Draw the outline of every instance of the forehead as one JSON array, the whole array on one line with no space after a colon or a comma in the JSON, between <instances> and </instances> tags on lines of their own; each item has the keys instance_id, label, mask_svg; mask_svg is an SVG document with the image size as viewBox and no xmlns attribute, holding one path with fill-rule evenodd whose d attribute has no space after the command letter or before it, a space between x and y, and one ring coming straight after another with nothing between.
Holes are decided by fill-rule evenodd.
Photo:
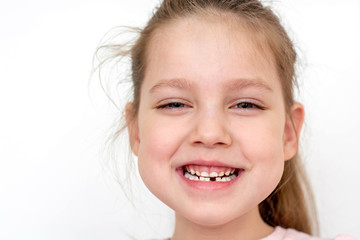
<instances>
[{"instance_id":1,"label":"forehead","mask_svg":"<svg viewBox=\"0 0 360 240\"><path fill-rule=\"evenodd\" d=\"M254 33L239 21L229 20L192 17L189 17L184 19L172 21L156 30L147 48L147 54L144 84L155 79L170 78L184 78L192 80L209 79L217 79L252 78L262 79L266 80L271 88L276 83L277 75L273 55L268 47L262 43L255 40Z\"/></svg>"}]
</instances>

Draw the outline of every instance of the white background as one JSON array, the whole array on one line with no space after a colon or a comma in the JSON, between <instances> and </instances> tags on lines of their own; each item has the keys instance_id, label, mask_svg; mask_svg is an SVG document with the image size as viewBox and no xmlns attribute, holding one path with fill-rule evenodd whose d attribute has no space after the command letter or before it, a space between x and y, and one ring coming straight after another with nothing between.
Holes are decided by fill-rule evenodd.
<instances>
[{"instance_id":1,"label":"white background","mask_svg":"<svg viewBox=\"0 0 360 240\"><path fill-rule=\"evenodd\" d=\"M156 199L141 185L135 190L139 193L133 200L136 210L129 204L118 185L102 167L102 148L106 131L116 116L116 110L108 103L96 79L88 87L93 53L103 35L112 28L119 25L142 26L150 15L157 1L153 0L118 1L106 0L49 1L41 0L0 0L0 239L87 239L128 239L127 234L141 239L171 236L173 220L171 211ZM359 0L330 1L320 0L278 0L274 5L301 51L302 67L300 100L305 104L307 116L303 140L303 151L317 200L322 237L333 237L340 233L347 233L360 239L360 153L360 4Z\"/></svg>"}]
</instances>

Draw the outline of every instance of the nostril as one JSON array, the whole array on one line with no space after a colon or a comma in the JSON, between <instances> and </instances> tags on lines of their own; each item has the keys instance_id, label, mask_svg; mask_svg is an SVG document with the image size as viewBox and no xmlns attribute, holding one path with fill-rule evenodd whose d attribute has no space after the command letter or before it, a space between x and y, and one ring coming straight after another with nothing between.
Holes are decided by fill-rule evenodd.
<instances>
[{"instance_id":1,"label":"nostril","mask_svg":"<svg viewBox=\"0 0 360 240\"><path fill-rule=\"evenodd\" d=\"M202 145L210 147L221 146L229 145L227 143L223 142L216 142L212 143L200 141L194 141L193 144L196 145Z\"/></svg>"},{"instance_id":2,"label":"nostril","mask_svg":"<svg viewBox=\"0 0 360 240\"><path fill-rule=\"evenodd\" d=\"M208 122L204 122L204 123L196 125L196 128L195 128L191 131L190 140L192 144L198 146L202 146L212 148L218 146L225 146L231 145L232 141L231 135L227 128L224 126L220 126L220 124L214 125L215 124L209 125Z\"/></svg>"}]
</instances>

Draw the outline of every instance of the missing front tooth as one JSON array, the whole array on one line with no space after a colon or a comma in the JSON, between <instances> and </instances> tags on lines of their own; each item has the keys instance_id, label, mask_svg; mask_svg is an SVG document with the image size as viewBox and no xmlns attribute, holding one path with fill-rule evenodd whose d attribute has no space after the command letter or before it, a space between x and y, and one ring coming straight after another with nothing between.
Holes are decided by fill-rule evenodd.
<instances>
[{"instance_id":1,"label":"missing front tooth","mask_svg":"<svg viewBox=\"0 0 360 240\"><path fill-rule=\"evenodd\" d=\"M194 181L204 181L219 182L217 181L223 182L227 182L233 180L237 177L238 177L239 173L242 169L234 168L231 171L227 169L223 169L225 170L221 172L213 172L207 171L201 172L196 170L196 167L195 169L188 166L184 166L183 165L182 170L184 177Z\"/></svg>"}]
</instances>

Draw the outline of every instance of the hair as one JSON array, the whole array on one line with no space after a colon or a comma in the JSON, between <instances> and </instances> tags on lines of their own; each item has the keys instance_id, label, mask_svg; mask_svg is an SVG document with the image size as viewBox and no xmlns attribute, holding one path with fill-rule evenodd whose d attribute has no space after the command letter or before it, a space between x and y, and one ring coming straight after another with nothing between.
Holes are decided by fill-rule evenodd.
<instances>
[{"instance_id":1,"label":"hair","mask_svg":"<svg viewBox=\"0 0 360 240\"><path fill-rule=\"evenodd\" d=\"M259 48L272 53L279 78L281 82L286 111L288 112L294 101L293 90L297 83L295 69L297 55L292 42L281 24L279 19L269 7L265 6L258 0L164 0L154 13L144 28L139 30L139 35L135 42L126 50L126 45L110 45L104 46L114 52L112 58L119 58L130 55L131 61L131 77L133 88L133 109L132 116L134 120L137 116L140 102L140 92L145 73L147 59L152 56L147 56L149 43L157 30L161 27L174 21L183 19L187 17L197 17L216 16L222 19L233 19L250 30L250 38ZM314 198L298 153L293 158L285 162L283 175L277 187L264 201L259 204L259 209L262 219L270 226L281 226L285 228L292 228L310 234L316 234L318 229ZM123 129L119 127L113 136L113 140L117 138Z\"/></svg>"}]
</instances>

